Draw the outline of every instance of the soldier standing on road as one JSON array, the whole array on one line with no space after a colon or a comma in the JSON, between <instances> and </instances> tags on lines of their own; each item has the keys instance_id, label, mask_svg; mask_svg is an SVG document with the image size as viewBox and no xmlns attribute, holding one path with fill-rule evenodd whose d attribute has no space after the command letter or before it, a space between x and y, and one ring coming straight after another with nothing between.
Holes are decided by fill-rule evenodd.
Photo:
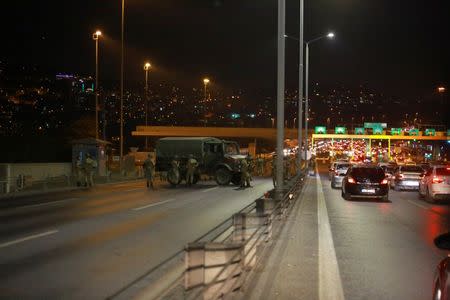
<instances>
[{"instance_id":1,"label":"soldier standing on road","mask_svg":"<svg viewBox=\"0 0 450 300\"><path fill-rule=\"evenodd\" d=\"M86 156L85 167L85 186L90 186L91 188L94 184L94 182L93 178L95 169L97 166L97 162L92 158L90 154L87 154Z\"/></svg>"},{"instance_id":2,"label":"soldier standing on road","mask_svg":"<svg viewBox=\"0 0 450 300\"><path fill-rule=\"evenodd\" d=\"M146 160L144 161L143 165L144 173L146 180L146 184L147 188L152 187L150 188L155 189L153 180L154 180L155 167L153 161L151 160L151 156L149 153L148 156Z\"/></svg>"},{"instance_id":3,"label":"soldier standing on road","mask_svg":"<svg viewBox=\"0 0 450 300\"><path fill-rule=\"evenodd\" d=\"M247 159L242 159L241 162L241 185L240 183L241 188L250 187L251 187L250 183L249 166Z\"/></svg>"},{"instance_id":4,"label":"soldier standing on road","mask_svg":"<svg viewBox=\"0 0 450 300\"><path fill-rule=\"evenodd\" d=\"M277 170L276 159L276 155L273 155L272 160L272 178L274 187L278 186L277 185L276 177L277 175L276 176Z\"/></svg>"},{"instance_id":5,"label":"soldier standing on road","mask_svg":"<svg viewBox=\"0 0 450 300\"><path fill-rule=\"evenodd\" d=\"M173 177L172 181L178 183L180 179L180 172L179 168L180 164L178 155L177 156L176 154L171 162L171 169L170 172L172 173L167 175L169 176L173 176Z\"/></svg>"},{"instance_id":6,"label":"soldier standing on road","mask_svg":"<svg viewBox=\"0 0 450 300\"><path fill-rule=\"evenodd\" d=\"M196 168L198 167L198 163L197 161L192 154L190 154L186 165L186 183L189 187L190 186L194 183L194 179Z\"/></svg>"},{"instance_id":7,"label":"soldier standing on road","mask_svg":"<svg viewBox=\"0 0 450 300\"><path fill-rule=\"evenodd\" d=\"M81 155L80 154L77 158L75 168L76 184L78 187L82 185L81 184L83 179L83 163L81 157Z\"/></svg>"},{"instance_id":8,"label":"soldier standing on road","mask_svg":"<svg viewBox=\"0 0 450 300\"><path fill-rule=\"evenodd\" d=\"M264 158L263 160L262 156L259 156L256 160L257 169L257 173L259 176L263 176L264 174Z\"/></svg>"}]
</instances>

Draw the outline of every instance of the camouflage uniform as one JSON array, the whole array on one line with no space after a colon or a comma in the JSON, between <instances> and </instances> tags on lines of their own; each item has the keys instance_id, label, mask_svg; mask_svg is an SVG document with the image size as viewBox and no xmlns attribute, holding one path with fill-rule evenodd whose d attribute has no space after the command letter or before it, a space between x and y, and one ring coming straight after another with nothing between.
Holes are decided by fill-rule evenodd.
<instances>
[{"instance_id":1,"label":"camouflage uniform","mask_svg":"<svg viewBox=\"0 0 450 300\"><path fill-rule=\"evenodd\" d=\"M190 155L186 165L186 184L189 186L193 184L194 183L194 179L196 168L198 167L198 163L196 159L192 156L194 155Z\"/></svg>"},{"instance_id":2,"label":"camouflage uniform","mask_svg":"<svg viewBox=\"0 0 450 300\"><path fill-rule=\"evenodd\" d=\"M243 159L241 162L241 187L246 187L246 186L250 187L250 180L249 169L249 165L246 159Z\"/></svg>"},{"instance_id":3,"label":"camouflage uniform","mask_svg":"<svg viewBox=\"0 0 450 300\"><path fill-rule=\"evenodd\" d=\"M97 162L88 154L86 156L86 160L84 165L85 173L85 185L87 186L91 186L91 188L94 184L93 175L94 177L94 171L97 166Z\"/></svg>"},{"instance_id":4,"label":"camouflage uniform","mask_svg":"<svg viewBox=\"0 0 450 300\"><path fill-rule=\"evenodd\" d=\"M153 189L154 189L154 185L153 181L155 172L155 167L153 162L151 159L150 154L147 159L144 161L143 165L144 173L146 180L146 184L147 188L150 187Z\"/></svg>"}]
</instances>

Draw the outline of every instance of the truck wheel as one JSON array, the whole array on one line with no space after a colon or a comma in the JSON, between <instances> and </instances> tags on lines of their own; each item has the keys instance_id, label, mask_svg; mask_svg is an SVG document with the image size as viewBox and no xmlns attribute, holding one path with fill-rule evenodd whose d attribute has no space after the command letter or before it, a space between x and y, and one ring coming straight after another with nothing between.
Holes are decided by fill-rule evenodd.
<instances>
[{"instance_id":1,"label":"truck wheel","mask_svg":"<svg viewBox=\"0 0 450 300\"><path fill-rule=\"evenodd\" d=\"M169 183L173 186L174 186L178 185L181 181L181 176L176 176L178 175L171 171L170 170L167 174L167 179Z\"/></svg>"},{"instance_id":2,"label":"truck wheel","mask_svg":"<svg viewBox=\"0 0 450 300\"><path fill-rule=\"evenodd\" d=\"M228 185L230 182L232 178L232 175L230 171L224 168L218 168L220 169L216 170L215 177L215 179L218 185Z\"/></svg>"},{"instance_id":3,"label":"truck wheel","mask_svg":"<svg viewBox=\"0 0 450 300\"><path fill-rule=\"evenodd\" d=\"M194 174L193 183L194 184L196 184L200 179L200 175L198 174Z\"/></svg>"},{"instance_id":4,"label":"truck wheel","mask_svg":"<svg viewBox=\"0 0 450 300\"><path fill-rule=\"evenodd\" d=\"M234 185L239 186L241 182L241 175L239 174L234 174L231 181Z\"/></svg>"}]
</instances>

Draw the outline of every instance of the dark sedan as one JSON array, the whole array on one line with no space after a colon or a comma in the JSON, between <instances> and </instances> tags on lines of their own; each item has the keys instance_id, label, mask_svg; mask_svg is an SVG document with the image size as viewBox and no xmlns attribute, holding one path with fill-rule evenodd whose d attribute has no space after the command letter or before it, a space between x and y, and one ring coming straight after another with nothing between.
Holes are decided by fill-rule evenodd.
<instances>
[{"instance_id":1,"label":"dark sedan","mask_svg":"<svg viewBox=\"0 0 450 300\"><path fill-rule=\"evenodd\" d=\"M354 198L379 198L384 201L388 201L388 191L389 193L388 181L382 168L378 166L368 165L354 165L348 169L347 173L343 180L342 189L342 197L347 200Z\"/></svg>"}]
</instances>

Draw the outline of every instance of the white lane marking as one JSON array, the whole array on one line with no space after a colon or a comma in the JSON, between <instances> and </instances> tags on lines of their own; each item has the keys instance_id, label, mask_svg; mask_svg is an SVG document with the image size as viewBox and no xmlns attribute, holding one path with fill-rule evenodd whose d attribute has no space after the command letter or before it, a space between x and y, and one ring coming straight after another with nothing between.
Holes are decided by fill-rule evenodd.
<instances>
[{"instance_id":1,"label":"white lane marking","mask_svg":"<svg viewBox=\"0 0 450 300\"><path fill-rule=\"evenodd\" d=\"M330 299L341 300L345 299L344 296L341 278L340 276L338 264L328 215L321 181L316 169L317 198L318 200L318 218L319 252L319 299L322 300Z\"/></svg>"},{"instance_id":2,"label":"white lane marking","mask_svg":"<svg viewBox=\"0 0 450 300\"><path fill-rule=\"evenodd\" d=\"M414 205L424 209L428 210L431 208L426 207L426 206L415 202L411 200L407 200L408 202Z\"/></svg>"},{"instance_id":3,"label":"white lane marking","mask_svg":"<svg viewBox=\"0 0 450 300\"><path fill-rule=\"evenodd\" d=\"M16 244L33 239L34 239L46 236L57 233L59 231L57 230L53 230L45 232L42 233L29 236L15 240L1 244L0 243L0 248L3 248Z\"/></svg>"},{"instance_id":4,"label":"white lane marking","mask_svg":"<svg viewBox=\"0 0 450 300\"><path fill-rule=\"evenodd\" d=\"M78 198L68 198L66 199L60 200L49 202L42 203L38 204L31 205L27 205L19 207L16 208L27 208L38 207L50 205L55 204L61 203L65 202L80 199Z\"/></svg>"},{"instance_id":5,"label":"white lane marking","mask_svg":"<svg viewBox=\"0 0 450 300\"><path fill-rule=\"evenodd\" d=\"M150 204L145 206L135 208L131 209L136 211L152 207L164 204L170 202L174 201L177 199L173 198L171 199L170 199L163 201Z\"/></svg>"},{"instance_id":6,"label":"white lane marking","mask_svg":"<svg viewBox=\"0 0 450 300\"><path fill-rule=\"evenodd\" d=\"M124 191L127 192L132 192L140 190L141 190L142 192L143 188L133 188L135 189L131 189Z\"/></svg>"},{"instance_id":7,"label":"white lane marking","mask_svg":"<svg viewBox=\"0 0 450 300\"><path fill-rule=\"evenodd\" d=\"M205 190L201 191L205 193L210 191L218 189L218 187L212 187L214 188L209 188Z\"/></svg>"}]
</instances>

